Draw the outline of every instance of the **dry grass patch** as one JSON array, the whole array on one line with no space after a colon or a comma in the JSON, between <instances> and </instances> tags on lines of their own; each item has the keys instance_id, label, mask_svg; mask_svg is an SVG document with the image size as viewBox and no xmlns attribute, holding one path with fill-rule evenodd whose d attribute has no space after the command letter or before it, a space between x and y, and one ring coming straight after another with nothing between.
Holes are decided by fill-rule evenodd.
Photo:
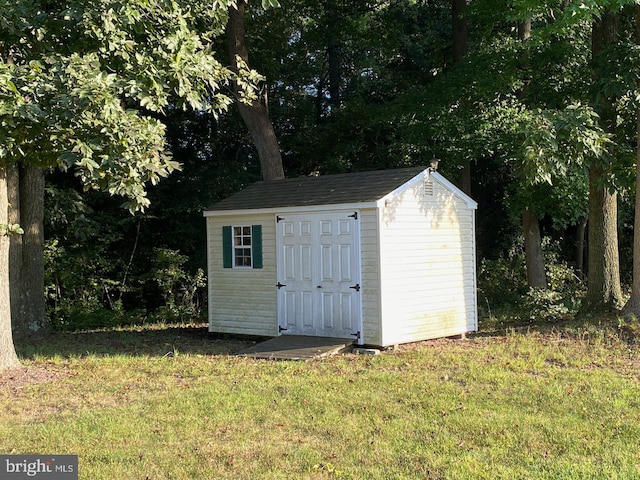
<instances>
[{"instance_id":1,"label":"dry grass patch","mask_svg":"<svg viewBox=\"0 0 640 480\"><path fill-rule=\"evenodd\" d=\"M22 389L28 386L51 381L60 376L61 372L54 370L50 370L43 368L33 368L19 367L3 371L0 380L0 391L11 394L16 394Z\"/></svg>"}]
</instances>

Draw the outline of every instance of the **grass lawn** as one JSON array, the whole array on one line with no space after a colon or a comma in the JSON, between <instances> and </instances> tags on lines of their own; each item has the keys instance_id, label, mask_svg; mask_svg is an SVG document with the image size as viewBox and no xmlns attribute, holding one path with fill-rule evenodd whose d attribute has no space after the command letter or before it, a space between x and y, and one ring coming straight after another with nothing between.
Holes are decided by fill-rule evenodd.
<instances>
[{"instance_id":1,"label":"grass lawn","mask_svg":"<svg viewBox=\"0 0 640 480\"><path fill-rule=\"evenodd\" d=\"M159 327L84 333L58 333L17 346L27 370L5 373L0 383L0 454L79 454L80 479L94 480L221 479L417 479L627 479L640 478L640 350L620 340L613 329L597 328L479 335L466 340L440 340L411 345L375 357L347 354L307 363L260 361L233 356L248 340L207 338L204 326Z\"/></svg>"}]
</instances>

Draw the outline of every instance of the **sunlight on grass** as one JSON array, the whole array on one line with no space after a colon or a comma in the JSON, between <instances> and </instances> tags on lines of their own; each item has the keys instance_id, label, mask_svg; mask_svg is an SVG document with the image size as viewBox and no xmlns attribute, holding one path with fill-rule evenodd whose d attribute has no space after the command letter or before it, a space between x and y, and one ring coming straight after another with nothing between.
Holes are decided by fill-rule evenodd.
<instances>
[{"instance_id":1,"label":"sunlight on grass","mask_svg":"<svg viewBox=\"0 0 640 480\"><path fill-rule=\"evenodd\" d=\"M230 356L233 340L213 341L182 333L182 343L170 329L161 343L173 345L178 354L167 355L153 345L135 347L132 340L125 341L130 354L75 354L95 344L73 345L70 356L64 356L62 348L48 356L34 344L25 360L28 367L49 369L59 373L54 381L0 392L0 450L7 453L79 453L81 479L137 478L172 479L407 478L493 479L498 478L636 478L640 476L640 388L638 382L638 351L622 342L592 341L576 335L520 333L461 341L441 340L404 348L375 357L344 355L307 363L258 361ZM136 341L144 343L144 331Z\"/></svg>"}]
</instances>

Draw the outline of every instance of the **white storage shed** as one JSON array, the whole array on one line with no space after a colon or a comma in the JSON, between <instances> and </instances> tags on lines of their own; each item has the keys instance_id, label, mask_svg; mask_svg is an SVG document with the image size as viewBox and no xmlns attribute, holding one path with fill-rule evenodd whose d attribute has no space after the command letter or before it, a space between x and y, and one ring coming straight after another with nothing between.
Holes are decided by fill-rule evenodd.
<instances>
[{"instance_id":1,"label":"white storage shed","mask_svg":"<svg viewBox=\"0 0 640 480\"><path fill-rule=\"evenodd\" d=\"M256 183L205 210L208 245L209 331L262 336L303 335L354 339L360 345L384 346L463 334L477 329L475 238L475 202L438 173L424 167L409 168L289 179Z\"/></svg>"}]
</instances>

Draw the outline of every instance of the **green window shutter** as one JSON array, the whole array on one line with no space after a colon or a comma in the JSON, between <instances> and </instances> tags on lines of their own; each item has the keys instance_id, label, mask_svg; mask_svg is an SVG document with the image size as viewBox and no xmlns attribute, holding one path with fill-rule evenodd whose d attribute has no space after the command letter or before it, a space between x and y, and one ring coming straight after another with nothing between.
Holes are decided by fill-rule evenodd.
<instances>
[{"instance_id":1,"label":"green window shutter","mask_svg":"<svg viewBox=\"0 0 640 480\"><path fill-rule=\"evenodd\" d=\"M223 259L223 268L232 268L233 265L232 228L231 226L222 226L222 237Z\"/></svg>"},{"instance_id":2,"label":"green window shutter","mask_svg":"<svg viewBox=\"0 0 640 480\"><path fill-rule=\"evenodd\" d=\"M253 268L263 268L262 236L262 225L252 225L252 260Z\"/></svg>"}]
</instances>

